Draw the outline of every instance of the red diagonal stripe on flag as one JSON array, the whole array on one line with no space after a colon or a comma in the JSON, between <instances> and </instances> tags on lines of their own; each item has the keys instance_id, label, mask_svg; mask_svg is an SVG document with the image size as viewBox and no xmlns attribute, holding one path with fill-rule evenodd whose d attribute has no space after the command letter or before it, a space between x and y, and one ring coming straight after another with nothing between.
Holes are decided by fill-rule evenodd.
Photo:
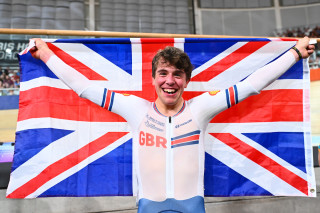
<instances>
[{"instance_id":1,"label":"red diagonal stripe on flag","mask_svg":"<svg viewBox=\"0 0 320 213\"><path fill-rule=\"evenodd\" d=\"M257 150L241 140L229 133L208 133L238 152L259 165L272 173L281 179L300 191L308 196L308 182L302 178L292 172L275 161L261 152Z\"/></svg>"},{"instance_id":2,"label":"red diagonal stripe on flag","mask_svg":"<svg viewBox=\"0 0 320 213\"><path fill-rule=\"evenodd\" d=\"M103 122L126 122L122 117L103 108L99 106L88 100L79 97L76 93L71 90L62 89L44 86L34 88L20 92L19 109L18 121L20 121L32 118L36 118L49 117L62 119L80 121Z\"/></svg>"},{"instance_id":3,"label":"red diagonal stripe on flag","mask_svg":"<svg viewBox=\"0 0 320 213\"><path fill-rule=\"evenodd\" d=\"M261 94L252 96L243 101L236 105L222 112L213 118L212 123L236 123L259 122L267 122L288 121L292 121L299 122L303 121L303 90L295 89L282 89L280 90L270 90L262 91Z\"/></svg>"},{"instance_id":4,"label":"red diagonal stripe on flag","mask_svg":"<svg viewBox=\"0 0 320 213\"><path fill-rule=\"evenodd\" d=\"M206 82L210 80L226 70L235 64L239 62L253 53L268 43L270 42L268 41L259 42L249 42L244 45L221 60L210 67L204 70L198 74L193 77L192 77L191 81L204 82Z\"/></svg>"},{"instance_id":5,"label":"red diagonal stripe on flag","mask_svg":"<svg viewBox=\"0 0 320 213\"><path fill-rule=\"evenodd\" d=\"M134 93L130 92L130 94L133 94L143 98L149 101L155 101L156 97L156 95L154 87L152 84L152 62L153 58L157 53L159 49L163 49L167 46L174 46L174 38L141 38L142 50L142 90L143 91L139 92L138 91Z\"/></svg>"},{"instance_id":6,"label":"red diagonal stripe on flag","mask_svg":"<svg viewBox=\"0 0 320 213\"><path fill-rule=\"evenodd\" d=\"M35 177L18 188L6 197L8 198L24 198L36 191L36 190L49 181L69 169L75 166L92 155L103 149L122 137L129 132L108 132L108 133L97 139L91 142L85 146L78 150L52 164L46 168L39 174Z\"/></svg>"},{"instance_id":7,"label":"red diagonal stripe on flag","mask_svg":"<svg viewBox=\"0 0 320 213\"><path fill-rule=\"evenodd\" d=\"M58 47L51 43L47 43L48 47L63 61L70 66L79 72L90 80L106 80L107 82L107 79L102 76L84 64L68 54Z\"/></svg>"}]
</instances>

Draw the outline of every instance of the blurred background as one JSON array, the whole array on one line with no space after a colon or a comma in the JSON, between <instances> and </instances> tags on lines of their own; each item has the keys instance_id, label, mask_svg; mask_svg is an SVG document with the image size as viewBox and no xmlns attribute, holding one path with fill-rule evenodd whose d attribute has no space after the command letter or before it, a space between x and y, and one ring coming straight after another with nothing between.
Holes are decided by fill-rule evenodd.
<instances>
[{"instance_id":1,"label":"blurred background","mask_svg":"<svg viewBox=\"0 0 320 213\"><path fill-rule=\"evenodd\" d=\"M0 0L0 28L27 29L74 30L91 31L128 32L213 35L251 36L272 37L299 37L308 36L314 38L320 38L320 0ZM5 189L8 183L14 147L16 122L18 113L18 107L20 79L19 65L16 54L23 50L28 43L29 38L35 37L50 38L74 38L69 36L56 36L17 34L0 34L0 189L0 206L1 212L43 212L39 209L46 209L46 212L135 212L135 201L131 198L48 198L46 202L40 199L29 201L14 201L5 199ZM297 198L288 199L284 198L253 198L259 201L259 205L250 198L215 198L211 199L207 198L207 210L218 212L268 212L275 208L279 208L283 212L319 212L315 210L320 207L320 200ZM320 51L317 44L316 50L309 60L311 72L311 114L312 136L314 150L315 166L318 167L317 154L317 146L320 142ZM234 203L231 207L227 202Z\"/></svg>"}]
</instances>

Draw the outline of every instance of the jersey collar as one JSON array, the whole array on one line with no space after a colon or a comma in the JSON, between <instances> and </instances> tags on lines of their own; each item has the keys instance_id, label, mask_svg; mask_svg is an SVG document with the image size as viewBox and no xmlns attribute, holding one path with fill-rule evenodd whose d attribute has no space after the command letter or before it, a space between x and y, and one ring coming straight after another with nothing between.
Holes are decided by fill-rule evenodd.
<instances>
[{"instance_id":1,"label":"jersey collar","mask_svg":"<svg viewBox=\"0 0 320 213\"><path fill-rule=\"evenodd\" d=\"M174 117L177 116L183 112L185 108L185 102L184 100L183 105L181 108L175 115L174 115L170 117ZM165 117L169 117L164 115L158 110L158 109L155 102L154 101L153 106L154 110L159 114Z\"/></svg>"}]
</instances>

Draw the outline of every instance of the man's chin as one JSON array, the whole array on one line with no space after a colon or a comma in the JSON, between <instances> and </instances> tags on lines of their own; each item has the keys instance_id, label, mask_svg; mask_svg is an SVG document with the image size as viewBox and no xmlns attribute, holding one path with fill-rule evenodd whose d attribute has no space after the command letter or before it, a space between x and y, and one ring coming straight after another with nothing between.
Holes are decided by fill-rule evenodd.
<instances>
[{"instance_id":1,"label":"man's chin","mask_svg":"<svg viewBox=\"0 0 320 213\"><path fill-rule=\"evenodd\" d=\"M179 102L180 99L176 97L162 97L162 99L160 99L160 100L164 106L168 107L173 108L180 103Z\"/></svg>"},{"instance_id":2,"label":"man's chin","mask_svg":"<svg viewBox=\"0 0 320 213\"><path fill-rule=\"evenodd\" d=\"M176 106L178 103L178 101L177 100L173 100L171 101L167 101L164 103L167 107L171 107L171 108Z\"/></svg>"}]
</instances>

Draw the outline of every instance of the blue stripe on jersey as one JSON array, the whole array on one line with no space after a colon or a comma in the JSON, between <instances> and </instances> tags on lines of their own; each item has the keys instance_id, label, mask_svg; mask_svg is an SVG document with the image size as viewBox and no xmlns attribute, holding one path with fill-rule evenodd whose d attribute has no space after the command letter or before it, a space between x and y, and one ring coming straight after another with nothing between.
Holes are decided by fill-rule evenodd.
<instances>
[{"instance_id":1,"label":"blue stripe on jersey","mask_svg":"<svg viewBox=\"0 0 320 213\"><path fill-rule=\"evenodd\" d=\"M162 201L155 201L149 200L145 198L140 199L138 205L138 213L151 213L149 212L167 213L171 212L171 213L192 212L201 213L205 213L205 211L204 198L200 196L196 196L185 200L177 200L173 198L167 198L166 200Z\"/></svg>"},{"instance_id":2,"label":"blue stripe on jersey","mask_svg":"<svg viewBox=\"0 0 320 213\"><path fill-rule=\"evenodd\" d=\"M155 103L154 103L153 102L153 107L156 112L161 115L165 117L168 117L164 115L157 109L157 107Z\"/></svg>"},{"instance_id":3,"label":"blue stripe on jersey","mask_svg":"<svg viewBox=\"0 0 320 213\"><path fill-rule=\"evenodd\" d=\"M237 87L235 84L234 86L235 100L235 104L239 103L238 102L238 94Z\"/></svg>"},{"instance_id":4,"label":"blue stripe on jersey","mask_svg":"<svg viewBox=\"0 0 320 213\"><path fill-rule=\"evenodd\" d=\"M193 135L195 135L200 134L200 130L195 130L197 131L190 132L186 134L174 137L175 138L171 138L172 141L175 140L179 139Z\"/></svg>"},{"instance_id":5,"label":"blue stripe on jersey","mask_svg":"<svg viewBox=\"0 0 320 213\"><path fill-rule=\"evenodd\" d=\"M114 98L114 94L116 93L112 92L111 93L111 100L110 101L108 110L111 111L112 109Z\"/></svg>"},{"instance_id":6,"label":"blue stripe on jersey","mask_svg":"<svg viewBox=\"0 0 320 213\"><path fill-rule=\"evenodd\" d=\"M104 94L103 95L101 107L104 107L105 103L105 102L107 91L106 87L104 90Z\"/></svg>"},{"instance_id":7,"label":"blue stripe on jersey","mask_svg":"<svg viewBox=\"0 0 320 213\"><path fill-rule=\"evenodd\" d=\"M228 107L229 109L231 106L229 98L229 90L228 89L224 90L226 91L226 99Z\"/></svg>"},{"instance_id":8,"label":"blue stripe on jersey","mask_svg":"<svg viewBox=\"0 0 320 213\"><path fill-rule=\"evenodd\" d=\"M196 141L192 141L176 144L171 146L171 148L176 148L177 147L191 145L195 144L199 144L199 140L194 140Z\"/></svg>"},{"instance_id":9,"label":"blue stripe on jersey","mask_svg":"<svg viewBox=\"0 0 320 213\"><path fill-rule=\"evenodd\" d=\"M181 108L175 115L171 116L172 117L178 116L180 114L184 111L185 107L185 102L184 102L182 107ZM167 116L162 114L158 109L155 103L153 103L153 107L156 112L165 117L169 117Z\"/></svg>"},{"instance_id":10,"label":"blue stripe on jersey","mask_svg":"<svg viewBox=\"0 0 320 213\"><path fill-rule=\"evenodd\" d=\"M178 115L184 110L185 106L185 102L183 102L183 106L182 107L178 112L179 113L176 113L173 117Z\"/></svg>"}]
</instances>

